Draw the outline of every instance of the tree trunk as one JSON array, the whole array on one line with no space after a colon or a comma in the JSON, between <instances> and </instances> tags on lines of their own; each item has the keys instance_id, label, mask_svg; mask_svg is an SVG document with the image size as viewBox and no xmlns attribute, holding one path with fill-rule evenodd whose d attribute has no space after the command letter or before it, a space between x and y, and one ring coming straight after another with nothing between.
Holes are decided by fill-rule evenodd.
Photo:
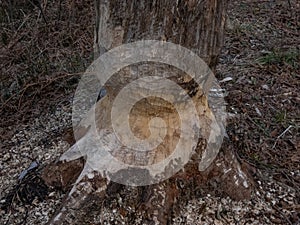
<instances>
[{"instance_id":1,"label":"tree trunk","mask_svg":"<svg viewBox=\"0 0 300 225\"><path fill-rule=\"evenodd\" d=\"M142 40L163 40L183 46L193 51L201 57L209 66L213 70L215 69L217 62L223 43L224 29L226 14L227 1L223 0L207 0L203 1L197 0L185 0L171 1L165 0L143 1L131 0L124 1L114 0L106 1L96 0L96 21L95 52L97 57L117 45Z\"/></svg>"},{"instance_id":2,"label":"tree trunk","mask_svg":"<svg viewBox=\"0 0 300 225\"><path fill-rule=\"evenodd\" d=\"M65 188L77 180L70 193L65 200L61 209L52 219L49 224L94 224L96 215L92 213L91 201L101 210L102 204L123 193L128 193L121 199L124 205L129 205L132 211L128 210L125 214L129 217L139 214L144 224L170 224L171 214L176 211L175 203L184 202L195 196L214 187L217 192L225 193L235 199L249 198L252 190L250 178L236 158L234 152L228 148L223 148L216 158L208 164L203 164L201 160L208 154L214 155L208 147L211 125L215 116L206 92L185 72L171 66L155 62L147 62L126 66L116 73L105 83L106 96L96 103L96 129L91 128L91 124L88 116L81 121L74 133L77 143L61 157L59 161L47 167L43 174L44 179L48 185L57 186ZM151 1L135 0L95 0L96 12L95 55L100 56L112 49L125 44L143 40L154 40L173 43L185 47L201 57L211 70L215 71L218 58L222 47L227 4L227 0L155 0ZM157 130L151 130L148 125L152 118L158 115L167 123L163 144L156 147L149 153L133 153L121 146L116 147L117 140L109 135L113 132L111 114L114 101L122 89L127 85L157 71L167 71L167 78L179 84L193 101L201 126L195 128L202 132L196 147L190 154L188 162L178 171L168 179L156 182L152 171L145 169L137 169L133 166L133 172L128 170L119 170L113 174L101 173L95 162L96 158L91 161L91 146L85 150L77 150L83 145L90 142L96 130L107 132L99 138L109 138L109 151L117 159L129 165L146 166L157 163L167 158L171 153L181 137L177 128L181 125L179 120L189 120L189 114L179 115L173 105L161 98L148 97L136 104L132 109L128 118L123 118L122 113L113 119L120 120L129 119L129 124L134 134L139 138L144 139L156 132L160 133L162 126ZM115 182L119 177L124 177L127 173L131 175L126 177L133 182L146 177L153 182L149 185L141 187L127 187L122 180L119 184ZM141 88L138 84L136 89L131 94L142 98ZM168 163L166 168L162 168L165 176L174 164ZM186 105L179 97L179 108ZM129 225L137 218L127 219ZM216 142L220 143L222 139L216 136ZM170 97L178 97L173 91ZM135 177L135 173L142 173L140 177ZM82 157L86 157L86 162L82 163ZM133 77L132 71L138 71ZM154 125L160 126L160 121ZM80 170L82 174L77 177ZM183 152L188 150L181 148ZM218 117L214 120L220 121Z\"/></svg>"}]
</instances>

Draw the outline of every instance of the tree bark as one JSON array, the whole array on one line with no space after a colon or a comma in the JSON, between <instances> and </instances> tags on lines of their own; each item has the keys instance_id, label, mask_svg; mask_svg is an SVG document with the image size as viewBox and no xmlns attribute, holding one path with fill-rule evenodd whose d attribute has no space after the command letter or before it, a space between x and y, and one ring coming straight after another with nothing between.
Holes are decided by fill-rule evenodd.
<instances>
[{"instance_id":1,"label":"tree bark","mask_svg":"<svg viewBox=\"0 0 300 225\"><path fill-rule=\"evenodd\" d=\"M87 176L93 172L82 164L82 155L76 153L76 147L72 147L58 162L48 166L43 175L44 179L48 185L66 188L76 180L76 184L64 202L62 207L48 224L79 224L91 222L92 215L87 206L92 198L101 209L102 203L122 192L128 192L128 196L124 197L123 204L133 204L129 206L142 215L143 224L170 224L171 213L176 211L175 203L185 202L198 195L213 188L217 192L226 194L235 199L242 199L249 198L252 190L251 179L244 167L237 159L232 149L228 148L223 148L211 165L203 171L198 168L210 131L203 131L203 135L196 149L191 156L191 160L180 171L170 178L162 182L144 187L131 188L114 183L99 173ZM169 42L180 45L191 50L205 61L212 71L215 70L223 42L227 0L155 0L151 1L137 0L95 0L96 14L95 45L95 56L100 56L111 49L124 44L142 40L155 40ZM210 124L212 111L209 106L207 97L198 89L188 75L183 72L165 65L146 63L147 67L136 65L137 70L144 75L148 69L158 68L169 72L168 78L177 82L182 88L186 90L195 103L202 124ZM149 136L148 124L151 117L159 111L162 115L168 114L167 117L172 126L177 122L178 116L172 106L158 99L148 99L148 101L140 102L132 111L130 124L137 135L143 137ZM132 66L124 68L110 79L105 86L108 94L96 104L96 119L97 129L111 129L110 112L113 100L123 86L135 80L130 73ZM165 147L154 152L150 163L157 163L169 154L170 149L178 141L175 130L167 130ZM88 140L91 130L87 123L84 119L75 131L76 141ZM136 158L130 158L126 151L119 154L113 152L114 156L131 164ZM78 170L86 171L77 178L71 171L78 175ZM131 192L137 192L138 198L132 197ZM126 76L126 81L121 78Z\"/></svg>"},{"instance_id":2,"label":"tree bark","mask_svg":"<svg viewBox=\"0 0 300 225\"><path fill-rule=\"evenodd\" d=\"M96 22L95 51L96 57L110 49L124 43L128 43L140 40L163 40L184 46L199 55L209 66L213 70L215 69L217 62L223 43L226 15L227 1L223 0L185 0L171 1L165 0L143 1L131 0L124 1L116 0L106 1L96 0Z\"/></svg>"}]
</instances>

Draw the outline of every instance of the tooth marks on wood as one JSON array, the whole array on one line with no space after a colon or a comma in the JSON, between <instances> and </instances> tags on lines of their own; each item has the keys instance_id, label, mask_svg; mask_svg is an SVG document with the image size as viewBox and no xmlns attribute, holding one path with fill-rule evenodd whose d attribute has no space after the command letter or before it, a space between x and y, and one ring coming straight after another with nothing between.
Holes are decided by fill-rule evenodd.
<instances>
[{"instance_id":1,"label":"tooth marks on wood","mask_svg":"<svg viewBox=\"0 0 300 225\"><path fill-rule=\"evenodd\" d=\"M243 199L251 189L243 186L244 181L248 181L241 169L230 153L226 151L217 157L214 163L203 172L199 172L199 161L207 143L200 140L197 148L191 159L184 168L171 178L158 184L145 187L127 187L109 182L108 187L105 181L99 176L101 182L97 184L95 179L89 172L86 177L78 181L70 197L63 202L65 209L58 212L66 215L67 220L61 217L56 222L62 224L67 221L71 224L86 224L95 215L91 212L99 210L101 214L104 205L112 211L118 209L128 224L134 224L139 220L138 224L168 224L172 213L175 211L176 205L202 194L202 189L208 186L206 193L212 190L208 189L213 186L217 189L221 186L232 197L236 196ZM205 1L189 0L175 1L158 0L154 1L124 0L114 0L108 1L96 0L97 13L96 44L96 54L103 55L103 49L108 50L121 44L145 39L158 40L162 39L184 46L197 54L214 70L222 44L224 29L224 21L227 1ZM149 62L144 68L140 65L132 65L121 70L110 79L106 84L107 95L99 101L100 109L96 114L97 130L105 129L111 125L111 118L109 112L114 98L125 85L140 77L150 76L156 73L163 73L165 78L173 80L172 76L176 74L179 79L174 77L174 81L182 87L196 103L196 107L198 111L202 126L203 139L207 139L210 133L211 115L211 109L209 109L207 99L195 83L185 74L169 66L151 66ZM71 208L75 198L80 207L76 210ZM116 176L122 176L124 171L120 171ZM100 196L93 201L96 192ZM235 190L239 191L242 195L236 195ZM88 137L84 134L83 138L89 141ZM143 135L148 136L145 129ZM149 176L145 170L144 176ZM95 202L92 206L89 202ZM71 212L67 216L65 212ZM89 224L98 223L94 221Z\"/></svg>"},{"instance_id":2,"label":"tooth marks on wood","mask_svg":"<svg viewBox=\"0 0 300 225\"><path fill-rule=\"evenodd\" d=\"M159 224L168 224L173 215L176 215L178 204L186 204L190 199L203 196L203 194L211 193L215 195L223 195L224 192L233 198L238 199L243 199L251 193L251 189L244 187L240 184L236 185L234 179L234 175L238 173L239 167L233 165L232 156L226 151L219 156L214 164L204 172L199 172L197 163L190 163L185 166L183 170L179 172L170 179L160 183L144 187L130 187L112 182L108 182L100 176L95 174L93 178L85 177L80 183L76 185L76 190L65 202L62 209L58 211L59 217L55 217L59 223L49 223L54 225L63 223L66 224L81 224L99 216L104 207L112 211L117 210L125 217L128 224L135 224L136 218L141 218L144 224L151 224L155 221L159 221ZM232 168L233 174L224 172L227 168ZM225 164L221 163L223 161L227 162ZM93 220L93 223L97 223Z\"/></svg>"},{"instance_id":3,"label":"tooth marks on wood","mask_svg":"<svg viewBox=\"0 0 300 225\"><path fill-rule=\"evenodd\" d=\"M98 205L98 215L101 210L101 207L106 194L107 186L107 179L102 177L101 174L93 173L93 177L89 178L86 176L82 178L80 182L76 183L69 194L65 198L62 204L48 223L48 225L58 225L65 224L69 225L78 224L82 224L81 221L84 220L88 220L92 219L88 216L91 212L88 210L91 205Z\"/></svg>"}]
</instances>

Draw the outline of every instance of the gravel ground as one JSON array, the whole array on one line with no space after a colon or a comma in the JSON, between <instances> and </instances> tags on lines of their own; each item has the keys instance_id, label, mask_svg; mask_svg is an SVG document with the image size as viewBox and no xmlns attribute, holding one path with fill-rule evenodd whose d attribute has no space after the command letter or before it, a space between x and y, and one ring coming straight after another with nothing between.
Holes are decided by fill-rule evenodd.
<instances>
[{"instance_id":1,"label":"gravel ground","mask_svg":"<svg viewBox=\"0 0 300 225\"><path fill-rule=\"evenodd\" d=\"M60 135L66 126L70 126L71 114L70 106L66 107L61 105L53 113L36 118L33 118L28 124L20 126L18 130L11 139L4 142L3 145L5 145L4 152L0 156L1 165L0 182L1 198L8 194L11 190L15 190L14 185L18 183L20 173L28 168L32 162L38 162L41 166L46 165L60 156L69 147L68 143L62 140ZM27 205L19 204L17 198L14 202L14 204L8 212L1 210L0 217L0 224L44 224L49 220L49 216L54 213L57 204L59 204L65 194L50 191L46 201L40 202L35 199L32 205ZM5 200L1 200L1 204L5 204ZM10 130L10 126L5 129Z\"/></svg>"},{"instance_id":2,"label":"gravel ground","mask_svg":"<svg viewBox=\"0 0 300 225\"><path fill-rule=\"evenodd\" d=\"M300 206L296 204L296 191L292 188L275 181L266 174L258 171L257 190L249 201L234 201L228 198L215 197L209 195L189 201L187 205L180 206L179 216L173 218L173 225L186 224L296 224L300 224L299 215ZM62 140L59 136L54 138L48 135L54 133L60 133L69 123L71 114L70 107L60 105L54 113L42 116L34 119L26 126L22 126L9 142L4 143L13 147L0 156L1 164L0 189L2 190L2 197L9 192L16 183L21 172L27 168L35 160L45 165L56 158L69 147L68 143ZM34 200L32 205L14 205L8 213L3 210L0 211L0 224L45 224L49 219L63 199L64 194L59 192L50 190L45 201ZM97 220L103 224L121 224L124 219L118 211L104 208ZM299 172L293 172L300 176ZM4 200L0 201L3 205Z\"/></svg>"}]
</instances>

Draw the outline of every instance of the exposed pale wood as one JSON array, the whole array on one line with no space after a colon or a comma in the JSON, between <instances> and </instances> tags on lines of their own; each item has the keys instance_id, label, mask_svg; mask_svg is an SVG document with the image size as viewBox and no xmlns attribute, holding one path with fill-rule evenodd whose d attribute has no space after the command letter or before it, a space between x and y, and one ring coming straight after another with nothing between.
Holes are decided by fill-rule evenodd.
<instances>
[{"instance_id":1,"label":"exposed pale wood","mask_svg":"<svg viewBox=\"0 0 300 225\"><path fill-rule=\"evenodd\" d=\"M226 14L227 0L155 0L151 1L137 0L95 0L96 12L95 55L98 56L113 48L122 44L145 39L169 41L187 48L199 55L210 67L214 72L223 42L225 20ZM205 140L208 136L209 131L203 131L203 140L199 140L198 147L192 156L190 162L185 165L184 169L168 180L147 187L135 189L141 197L141 201L137 201L131 207L142 213L145 224L161 224L165 225L169 223L174 204L192 197L198 189L207 190L213 182L216 188L230 196L237 199L249 198L252 190L251 180L243 166L239 163L231 149L224 149L218 156L211 166L204 171L199 171L199 163L206 144ZM104 199L109 197L113 187L117 186L119 191L128 189L126 187L109 182L98 173L89 177L80 177L72 192L65 201L62 208L52 219L49 224L79 224L86 220L76 217L76 214L91 216L87 210L84 206L92 198L97 202L100 210ZM171 105L159 99L148 99L136 105L130 117L130 123L135 134L141 138L149 136L148 124L153 114L157 113L168 121L170 126L176 129L168 129L164 149L157 149L147 163L158 162L169 154L177 140L177 130L178 116ZM111 129L109 110L112 106L112 100L120 89L127 83L131 81L130 73L126 82L118 77L128 73L130 67L123 69L109 80L106 86L108 94L97 103L96 118L97 129ZM197 106L202 124L206 124L205 129L209 127L212 112L209 107L206 96L202 96L202 90L196 89L190 79L180 79L187 76L183 73L169 68L171 74L170 78L175 80L188 91L195 91L191 96ZM83 120L75 134L78 140L87 138L91 131ZM61 187L74 181L74 176L60 176L57 182ZM116 152L115 157L130 163L133 159L126 157L125 151L120 154ZM59 174L64 170L61 165L52 170ZM75 163L73 169L78 171L79 165ZM128 190L128 198L135 198L131 194ZM73 207L76 201L76 208Z\"/></svg>"}]
</instances>

